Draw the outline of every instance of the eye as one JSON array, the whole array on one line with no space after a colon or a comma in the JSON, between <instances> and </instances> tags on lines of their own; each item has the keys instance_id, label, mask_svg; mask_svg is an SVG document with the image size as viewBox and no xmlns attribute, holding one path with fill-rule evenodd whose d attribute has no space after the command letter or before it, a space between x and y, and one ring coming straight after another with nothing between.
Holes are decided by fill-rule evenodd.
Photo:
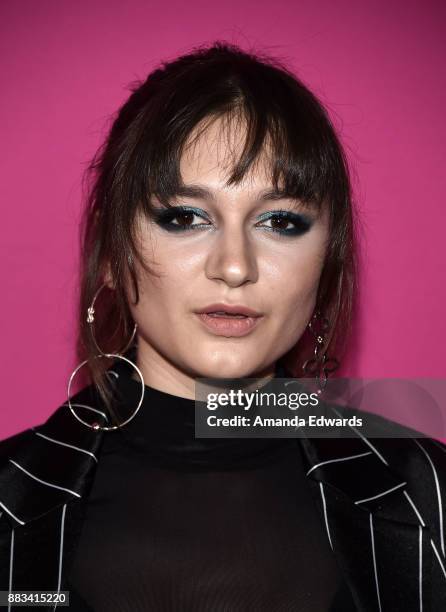
<instances>
[{"instance_id":1,"label":"eye","mask_svg":"<svg viewBox=\"0 0 446 612\"><path fill-rule=\"evenodd\" d=\"M193 223L194 217L206 219L205 213L199 209L180 206L173 206L166 209L158 209L154 211L155 221L160 226L168 231L182 231L193 230L199 228L201 229L211 225L208 223Z\"/></svg>"},{"instance_id":2,"label":"eye","mask_svg":"<svg viewBox=\"0 0 446 612\"><path fill-rule=\"evenodd\" d=\"M304 234L312 227L312 220L304 215L282 210L277 211L264 213L261 217L261 221L270 221L272 225L268 226L263 225L260 226L270 231L289 236L295 236Z\"/></svg>"}]
</instances>

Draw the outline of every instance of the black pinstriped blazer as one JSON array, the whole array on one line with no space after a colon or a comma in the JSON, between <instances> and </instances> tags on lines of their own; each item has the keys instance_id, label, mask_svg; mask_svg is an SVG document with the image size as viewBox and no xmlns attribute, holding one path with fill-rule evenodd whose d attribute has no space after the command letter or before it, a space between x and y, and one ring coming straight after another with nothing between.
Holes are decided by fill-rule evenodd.
<instances>
[{"instance_id":1,"label":"black pinstriped blazer","mask_svg":"<svg viewBox=\"0 0 446 612\"><path fill-rule=\"evenodd\" d=\"M446 445L427 437L367 438L357 429L353 438L296 438L296 445L300 445L310 488L316 501L323 527L349 587L358 610L364 612L446 612L446 548L445 535L446 481ZM66 404L62 404L44 423L27 429L0 442L0 590L70 590L67 575L78 541L95 469L101 456L101 442L106 432L89 429L74 418ZM82 410L101 410L90 387L86 387L71 400ZM377 431L385 419L376 416Z\"/></svg>"}]
</instances>

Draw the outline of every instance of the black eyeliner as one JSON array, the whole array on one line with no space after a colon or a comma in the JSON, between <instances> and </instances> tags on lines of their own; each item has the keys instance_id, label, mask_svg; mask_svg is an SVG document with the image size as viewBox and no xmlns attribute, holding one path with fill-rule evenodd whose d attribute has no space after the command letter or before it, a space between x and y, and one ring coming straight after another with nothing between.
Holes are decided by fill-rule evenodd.
<instances>
[{"instance_id":1,"label":"black eyeliner","mask_svg":"<svg viewBox=\"0 0 446 612\"><path fill-rule=\"evenodd\" d=\"M173 219L182 215L192 214L205 220L210 221L203 211L199 208L184 206L171 206L173 207L155 209L153 212L155 222L161 227L167 231L172 232L182 232L192 230L208 228L210 225L201 224L189 225L191 226L176 224L172 223ZM304 215L287 210L278 210L274 211L269 211L259 216L259 222L271 219L285 219L295 226L289 229L283 229L271 227L264 227L262 228L280 235L292 237L301 235L307 232L311 227L313 223L311 219Z\"/></svg>"},{"instance_id":2,"label":"black eyeliner","mask_svg":"<svg viewBox=\"0 0 446 612\"><path fill-rule=\"evenodd\" d=\"M260 216L260 221L263 221L276 218L279 219L284 219L294 224L294 227L290 229L280 229L272 227L265 227L264 229L286 236L297 236L305 233L312 227L312 220L304 215L292 212L288 210L279 210L275 211L271 211L264 213Z\"/></svg>"},{"instance_id":3,"label":"black eyeliner","mask_svg":"<svg viewBox=\"0 0 446 612\"><path fill-rule=\"evenodd\" d=\"M167 231L174 232L180 232L192 230L199 228L209 227L203 224L197 225L185 226L174 224L173 225L172 220L181 215L190 214L198 216L207 221L207 219L203 212L198 208L182 206L174 206L163 209L155 209L153 212L155 222L161 227Z\"/></svg>"}]
</instances>

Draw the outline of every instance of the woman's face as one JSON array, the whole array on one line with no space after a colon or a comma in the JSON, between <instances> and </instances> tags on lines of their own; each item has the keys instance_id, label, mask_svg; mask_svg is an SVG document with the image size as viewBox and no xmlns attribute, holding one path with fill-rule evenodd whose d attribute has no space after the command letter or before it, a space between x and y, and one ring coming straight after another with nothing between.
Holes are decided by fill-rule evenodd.
<instances>
[{"instance_id":1,"label":"woman's face","mask_svg":"<svg viewBox=\"0 0 446 612\"><path fill-rule=\"evenodd\" d=\"M264 195L272 189L263 157L242 183L236 186L226 186L225 164L229 162L231 152L236 155L243 141L236 129L222 135L220 119L209 126L194 144L185 149L180 166L184 187L198 186L201 192L179 196L171 203L186 209L181 215L175 215L156 200L152 202L161 214L157 221L139 217L140 245L142 254L155 271L161 275L159 279L139 270L140 301L137 305L129 304L138 329L138 364L142 369L147 384L171 390L173 381L183 390L192 388L191 380L197 377L254 377L272 374L276 360L294 346L303 333L313 312L328 239L328 216L325 211L319 218L316 212L288 198L273 199ZM214 304L245 306L261 314L255 319L231 319L214 316L201 317L197 312ZM282 219L277 213L285 210Z\"/></svg>"}]
</instances>

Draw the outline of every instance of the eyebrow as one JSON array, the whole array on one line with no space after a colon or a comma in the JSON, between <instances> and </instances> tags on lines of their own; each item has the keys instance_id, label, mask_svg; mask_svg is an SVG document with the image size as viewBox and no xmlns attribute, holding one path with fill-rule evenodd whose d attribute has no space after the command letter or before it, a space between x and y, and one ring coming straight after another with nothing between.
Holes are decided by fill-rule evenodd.
<instances>
[{"instance_id":1,"label":"eyebrow","mask_svg":"<svg viewBox=\"0 0 446 612\"><path fill-rule=\"evenodd\" d=\"M212 191L201 185L193 184L187 185L180 185L174 195L182 197L186 197L197 198L214 202L216 201L216 197ZM259 191L255 199L261 202L270 201L272 200L291 199L298 202L300 200L283 190L278 190L274 189L266 189Z\"/></svg>"}]
</instances>

